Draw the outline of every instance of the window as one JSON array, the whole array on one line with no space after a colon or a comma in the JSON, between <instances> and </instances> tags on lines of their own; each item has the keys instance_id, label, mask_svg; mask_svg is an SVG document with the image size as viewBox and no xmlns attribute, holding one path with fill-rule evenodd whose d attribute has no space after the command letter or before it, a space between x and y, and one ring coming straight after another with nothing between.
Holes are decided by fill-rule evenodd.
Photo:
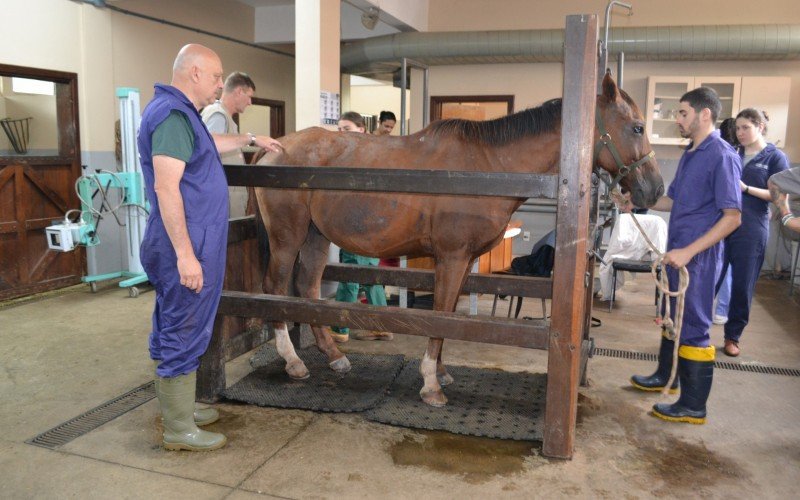
<instances>
[{"instance_id":1,"label":"window","mask_svg":"<svg viewBox=\"0 0 800 500\"><path fill-rule=\"evenodd\" d=\"M16 77L12 77L12 91L15 93L45 95L53 96L54 94L55 83L51 81L47 81Z\"/></svg>"}]
</instances>

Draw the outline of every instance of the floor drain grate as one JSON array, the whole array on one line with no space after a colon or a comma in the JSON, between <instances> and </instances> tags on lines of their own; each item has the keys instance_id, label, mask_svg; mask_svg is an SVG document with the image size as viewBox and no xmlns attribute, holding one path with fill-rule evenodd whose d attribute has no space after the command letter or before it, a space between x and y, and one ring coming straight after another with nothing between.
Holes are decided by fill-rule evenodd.
<instances>
[{"instance_id":1,"label":"floor drain grate","mask_svg":"<svg viewBox=\"0 0 800 500\"><path fill-rule=\"evenodd\" d=\"M723 361L715 361L715 368L764 374L800 377L800 370L763 365L735 363ZM591 354L594 356L603 356L617 358L657 362L657 355L652 353L645 353L615 349L596 347Z\"/></svg>"},{"instance_id":2,"label":"floor drain grate","mask_svg":"<svg viewBox=\"0 0 800 500\"><path fill-rule=\"evenodd\" d=\"M87 433L149 401L155 397L154 383L151 381L124 394L102 404L88 411L26 441L26 443L50 449L55 449Z\"/></svg>"}]
</instances>

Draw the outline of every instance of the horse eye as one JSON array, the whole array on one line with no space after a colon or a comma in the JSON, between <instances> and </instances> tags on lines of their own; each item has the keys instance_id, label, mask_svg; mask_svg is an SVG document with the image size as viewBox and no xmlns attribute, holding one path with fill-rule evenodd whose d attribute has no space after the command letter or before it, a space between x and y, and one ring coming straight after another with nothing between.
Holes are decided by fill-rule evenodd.
<instances>
[{"instance_id":1,"label":"horse eye","mask_svg":"<svg viewBox=\"0 0 800 500\"><path fill-rule=\"evenodd\" d=\"M633 128L633 132L638 135L643 135L644 131L644 127L640 125L635 125Z\"/></svg>"}]
</instances>

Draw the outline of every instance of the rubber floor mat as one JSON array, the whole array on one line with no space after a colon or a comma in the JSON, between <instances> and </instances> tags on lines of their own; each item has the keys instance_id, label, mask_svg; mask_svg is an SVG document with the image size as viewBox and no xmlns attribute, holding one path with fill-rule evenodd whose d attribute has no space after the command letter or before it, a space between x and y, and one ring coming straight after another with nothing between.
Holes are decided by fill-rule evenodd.
<instances>
[{"instance_id":1,"label":"rubber floor mat","mask_svg":"<svg viewBox=\"0 0 800 500\"><path fill-rule=\"evenodd\" d=\"M403 355L371 355L352 353L347 355L352 367L349 373L342 375L336 373L328 367L327 358L315 347L299 350L298 355L305 363L311 374L308 379L297 381L291 379L284 371L285 363L273 349L261 349L251 360L251 365L256 367L254 371L224 391L221 395L228 399L263 406L301 409L328 412L359 412L374 407L384 398L389 387L403 367L404 359Z\"/></svg>"},{"instance_id":2,"label":"rubber floor mat","mask_svg":"<svg viewBox=\"0 0 800 500\"><path fill-rule=\"evenodd\" d=\"M453 433L504 439L540 441L543 436L544 405L546 390L546 374L517 373L457 366L447 366L455 381L443 389L449 401L443 408L434 408L422 402L419 395L422 381L419 371L419 359L408 362L391 386L388 397L378 406L366 412L365 417L371 421L407 427L449 431Z\"/></svg>"}]
</instances>

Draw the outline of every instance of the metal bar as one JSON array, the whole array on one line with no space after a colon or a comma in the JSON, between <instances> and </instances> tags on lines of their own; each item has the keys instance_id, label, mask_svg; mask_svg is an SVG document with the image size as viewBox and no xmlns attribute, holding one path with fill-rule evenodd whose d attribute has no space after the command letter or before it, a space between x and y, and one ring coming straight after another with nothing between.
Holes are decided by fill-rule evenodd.
<instances>
[{"instance_id":1,"label":"metal bar","mask_svg":"<svg viewBox=\"0 0 800 500\"><path fill-rule=\"evenodd\" d=\"M554 269L551 329L548 359L548 376L543 443L543 454L548 457L571 458L574 450L578 386L580 376L581 336L585 311L584 296L591 182L592 139L594 132L594 121L584 119L593 115L596 104L597 46L598 27L596 15L572 15L567 17L565 35L564 93L562 111L562 132L557 222L556 252L557 256Z\"/></svg>"},{"instance_id":2,"label":"metal bar","mask_svg":"<svg viewBox=\"0 0 800 500\"><path fill-rule=\"evenodd\" d=\"M345 264L328 264L323 274L323 280L354 282L365 284L375 284L399 286L418 290L433 291L435 272L431 270L417 269L408 269L368 266L360 266ZM552 279L546 278L523 276L491 274L469 274L461 293L481 293L540 298L550 298L552 293Z\"/></svg>"},{"instance_id":3,"label":"metal bar","mask_svg":"<svg viewBox=\"0 0 800 500\"><path fill-rule=\"evenodd\" d=\"M430 71L427 65L424 70L423 83L423 117L422 124L423 128L427 126L430 122L430 103L429 80L429 75Z\"/></svg>"},{"instance_id":4,"label":"metal bar","mask_svg":"<svg viewBox=\"0 0 800 500\"><path fill-rule=\"evenodd\" d=\"M612 10L615 5L628 9L629 13L628 16L632 15L632 5L616 0L610 0L606 6L604 22L604 37L599 41L598 46L599 50L598 55L597 80L597 87L598 93L601 93L602 80L605 74L608 64L608 47L609 39L610 15Z\"/></svg>"},{"instance_id":5,"label":"metal bar","mask_svg":"<svg viewBox=\"0 0 800 500\"><path fill-rule=\"evenodd\" d=\"M617 77L616 81L617 85L621 90L624 86L624 52L619 52L617 62Z\"/></svg>"},{"instance_id":6,"label":"metal bar","mask_svg":"<svg viewBox=\"0 0 800 500\"><path fill-rule=\"evenodd\" d=\"M555 198L557 191L557 175L547 174L427 170L335 167L224 165L229 185L293 189L312 189L387 192L481 196L497 196L517 198Z\"/></svg>"},{"instance_id":7,"label":"metal bar","mask_svg":"<svg viewBox=\"0 0 800 500\"><path fill-rule=\"evenodd\" d=\"M406 120L406 99L407 77L407 73L408 67L406 58L401 58L401 83L400 87L401 101L401 108L400 112L401 116L400 121L400 135L404 137L407 133Z\"/></svg>"},{"instance_id":8,"label":"metal bar","mask_svg":"<svg viewBox=\"0 0 800 500\"><path fill-rule=\"evenodd\" d=\"M357 303L350 304L332 301L228 291L223 291L218 311L218 319L225 315L247 317L257 316L274 321L291 321L319 325L336 325L422 336L434 336L441 338L541 349L547 349L549 329L546 322L500 318L467 316L455 313L373 306Z\"/></svg>"}]
</instances>

